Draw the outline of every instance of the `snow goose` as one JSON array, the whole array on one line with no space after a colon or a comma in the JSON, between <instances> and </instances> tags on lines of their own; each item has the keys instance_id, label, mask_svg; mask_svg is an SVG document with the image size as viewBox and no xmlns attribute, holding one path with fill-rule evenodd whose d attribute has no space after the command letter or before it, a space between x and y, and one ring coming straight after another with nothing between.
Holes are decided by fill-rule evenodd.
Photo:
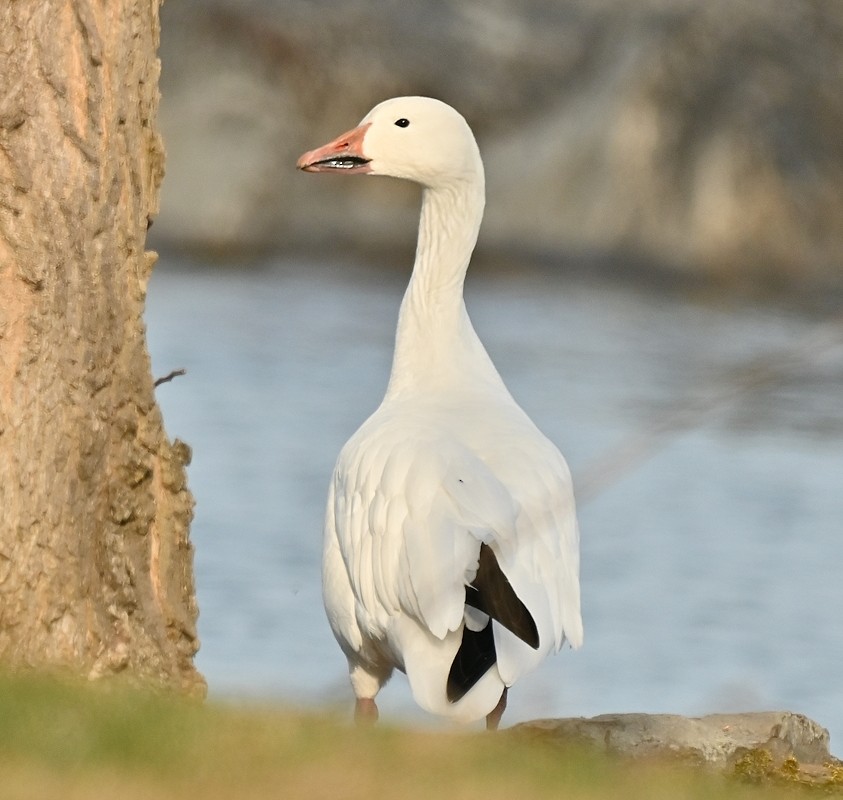
<instances>
[{"instance_id":1,"label":"snow goose","mask_svg":"<svg viewBox=\"0 0 843 800\"><path fill-rule=\"evenodd\" d=\"M426 97L401 97L381 102L352 130L299 158L298 167L304 171L394 176L420 183L423 189L418 242L412 275L400 308L392 370L383 403L341 449L330 486L324 532L323 595L330 626L347 659L359 723L377 719L376 695L395 669L406 672L415 701L430 712L466 722L486 717L487 728L496 729L506 704L507 688L566 640L575 648L581 644L578 531L570 473L563 457L512 398L472 326L463 301L463 283L478 234L485 202L483 165L473 134L462 116L445 103Z\"/></svg>"}]
</instances>

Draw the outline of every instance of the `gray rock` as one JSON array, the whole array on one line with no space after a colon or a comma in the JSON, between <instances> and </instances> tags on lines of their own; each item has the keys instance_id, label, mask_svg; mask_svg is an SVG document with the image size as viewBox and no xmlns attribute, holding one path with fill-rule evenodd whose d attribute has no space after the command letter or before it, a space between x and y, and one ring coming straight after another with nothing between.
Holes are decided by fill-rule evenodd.
<instances>
[{"instance_id":1,"label":"gray rock","mask_svg":"<svg viewBox=\"0 0 843 800\"><path fill-rule=\"evenodd\" d=\"M595 745L607 753L635 758L669 756L720 767L731 766L748 751L766 750L777 765L792 757L802 765L823 765L833 760L829 750L829 735L827 730L803 715L790 712L754 712L731 714L713 714L697 718L663 714L607 714L592 718L550 719L527 722L513 727L511 731L559 741Z\"/></svg>"},{"instance_id":2,"label":"gray rock","mask_svg":"<svg viewBox=\"0 0 843 800\"><path fill-rule=\"evenodd\" d=\"M417 193L388 181L340 181L302 176L293 169L297 155L354 124L376 101L398 94L433 94L460 108L478 135L487 168L489 203L480 250L564 262L585 257L626 266L636 260L668 271L799 285L843 285L843 4L838 0L711 0L705 3L682 0L438 0L419 5L397 0L283 0L184 0L162 6L162 128L168 152L161 216L152 232L160 244L225 252L352 245L359 248L412 248L417 212Z\"/></svg>"}]
</instances>

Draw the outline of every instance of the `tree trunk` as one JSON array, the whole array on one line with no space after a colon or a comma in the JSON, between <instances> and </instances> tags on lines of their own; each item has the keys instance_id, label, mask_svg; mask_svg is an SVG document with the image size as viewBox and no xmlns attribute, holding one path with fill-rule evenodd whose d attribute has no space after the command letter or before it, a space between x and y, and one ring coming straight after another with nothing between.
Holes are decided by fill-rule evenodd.
<instances>
[{"instance_id":1,"label":"tree trunk","mask_svg":"<svg viewBox=\"0 0 843 800\"><path fill-rule=\"evenodd\" d=\"M157 210L164 154L157 128L159 0L3 0L0 9L0 662L10 666L67 667L95 678L125 671L135 680L201 693L205 684L192 663L198 644L189 525L193 504L184 473L191 454L186 444L168 442L156 401L142 318L146 288L156 254L145 250L146 229Z\"/></svg>"}]
</instances>

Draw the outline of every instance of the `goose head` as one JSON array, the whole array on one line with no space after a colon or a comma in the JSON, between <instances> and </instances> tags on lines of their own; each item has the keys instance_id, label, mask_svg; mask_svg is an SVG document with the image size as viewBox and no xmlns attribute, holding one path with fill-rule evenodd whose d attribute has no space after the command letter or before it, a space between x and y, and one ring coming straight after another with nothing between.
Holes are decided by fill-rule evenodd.
<instances>
[{"instance_id":1,"label":"goose head","mask_svg":"<svg viewBox=\"0 0 843 800\"><path fill-rule=\"evenodd\" d=\"M456 181L483 181L483 167L474 137L464 118L450 106L438 100L425 97L401 97L384 101L371 110L357 126L323 146L303 154L296 165L306 172L335 172L349 174L384 175L411 180L431 189L449 185Z\"/></svg>"}]
</instances>

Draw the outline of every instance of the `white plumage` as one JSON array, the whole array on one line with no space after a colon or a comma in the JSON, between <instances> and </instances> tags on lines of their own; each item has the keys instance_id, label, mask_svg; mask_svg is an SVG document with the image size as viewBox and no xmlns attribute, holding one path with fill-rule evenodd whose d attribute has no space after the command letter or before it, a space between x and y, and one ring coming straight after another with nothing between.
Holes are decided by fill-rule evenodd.
<instances>
[{"instance_id":1,"label":"white plumage","mask_svg":"<svg viewBox=\"0 0 843 800\"><path fill-rule=\"evenodd\" d=\"M567 640L575 648L582 643L579 588L579 539L570 474L562 456L513 400L472 327L463 302L463 281L479 230L484 204L484 171L475 140L465 120L449 106L431 98L393 98L375 107L354 130L301 157L300 169L390 175L416 181L424 187L415 267L400 309L392 373L383 403L341 449L330 487L324 533L323 592L329 623L348 661L359 719L376 717L375 696L395 668L406 671L415 700L428 711L466 722L484 717L495 728L506 703L506 688Z\"/></svg>"}]
</instances>

